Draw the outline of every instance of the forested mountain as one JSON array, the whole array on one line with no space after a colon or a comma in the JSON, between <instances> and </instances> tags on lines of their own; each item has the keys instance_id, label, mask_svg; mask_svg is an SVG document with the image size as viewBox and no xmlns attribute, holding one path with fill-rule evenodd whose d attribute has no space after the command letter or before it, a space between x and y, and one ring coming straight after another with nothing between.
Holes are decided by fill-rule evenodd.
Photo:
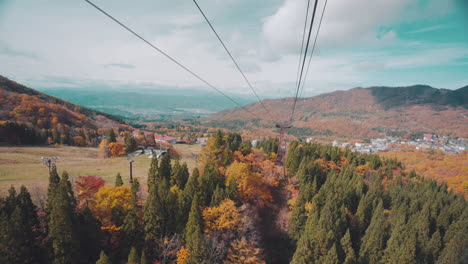
<instances>
[{"instance_id":1,"label":"forested mountain","mask_svg":"<svg viewBox=\"0 0 468 264\"><path fill-rule=\"evenodd\" d=\"M103 133L103 129L115 128L128 129L129 127L122 119L108 114L92 110L48 95L29 88L8 79L4 77L0 76L0 144L13 144L17 145L26 144L30 145L37 144L49 144L58 143L83 146L90 145L96 145L98 136Z\"/></svg>"},{"instance_id":2,"label":"forested mountain","mask_svg":"<svg viewBox=\"0 0 468 264\"><path fill-rule=\"evenodd\" d=\"M238 134L227 134L220 132L209 139L199 158L200 165L190 174L187 165L166 155L152 159L145 186L141 186L138 179L125 186L120 175L116 176L115 184L104 186L104 179L94 176L81 176L72 184L66 171L60 178L55 167L50 170L49 187L42 204L34 205L27 189L22 187L19 193L12 187L7 198L0 198L0 262L5 263L222 263L228 264L241 263L263 264L268 263L319 263L324 264L347 263L395 264L432 263L447 264L468 263L468 204L463 196L454 194L445 184L440 184L409 171L396 159L383 159L376 155L361 154L326 145L292 142L286 161L286 176L274 164L278 142L274 139L262 142L259 149L254 148Z\"/></svg>"},{"instance_id":3,"label":"forested mountain","mask_svg":"<svg viewBox=\"0 0 468 264\"><path fill-rule=\"evenodd\" d=\"M390 130L408 134L415 132L425 132L462 137L468 137L468 123L466 119L468 115L468 86L456 90L438 89L423 85L416 85L407 87L384 87L356 88L346 91L337 91L308 98L300 98L297 103L294 121L289 133L301 137L311 136L356 139L379 136ZM257 116L254 117L239 107L223 111L210 117L204 125L223 127L238 130L270 129L274 126L260 103L253 103L245 107ZM276 100L264 100L263 103L277 122L287 122L291 114L294 98L285 98Z\"/></svg>"}]
</instances>

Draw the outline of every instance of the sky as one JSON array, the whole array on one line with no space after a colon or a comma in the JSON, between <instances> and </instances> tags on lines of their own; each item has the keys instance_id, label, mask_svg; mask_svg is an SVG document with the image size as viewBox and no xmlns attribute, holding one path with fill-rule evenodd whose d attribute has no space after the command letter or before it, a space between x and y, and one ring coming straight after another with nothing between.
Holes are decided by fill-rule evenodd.
<instances>
[{"instance_id":1,"label":"sky","mask_svg":"<svg viewBox=\"0 0 468 264\"><path fill-rule=\"evenodd\" d=\"M329 0L326 7L321 28L302 95L307 96L357 87L427 84L439 88L456 89L468 84L468 0ZM158 53L82 0L69 1L57 0L0 0L0 74L33 88L46 88L119 87L157 89L211 89ZM307 0L197 0L262 99L294 96ZM94 0L95 3L225 93L246 95L253 94L191 0L154 0L148 1ZM319 0L312 36L314 37L325 0Z\"/></svg>"}]
</instances>

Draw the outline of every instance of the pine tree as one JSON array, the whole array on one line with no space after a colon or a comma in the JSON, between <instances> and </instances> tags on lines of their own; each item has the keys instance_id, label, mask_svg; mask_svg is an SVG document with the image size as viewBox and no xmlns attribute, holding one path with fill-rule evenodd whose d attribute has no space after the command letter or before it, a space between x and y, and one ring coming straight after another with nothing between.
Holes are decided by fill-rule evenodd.
<instances>
[{"instance_id":1,"label":"pine tree","mask_svg":"<svg viewBox=\"0 0 468 264\"><path fill-rule=\"evenodd\" d=\"M164 179L170 182L172 168L171 167L171 159L169 154L166 154L161 157L161 158L158 170L158 177L160 180Z\"/></svg>"},{"instance_id":2,"label":"pine tree","mask_svg":"<svg viewBox=\"0 0 468 264\"><path fill-rule=\"evenodd\" d=\"M233 201L238 205L239 204L238 189L238 185L236 180L235 177L231 177L225 190L225 197Z\"/></svg>"},{"instance_id":3,"label":"pine tree","mask_svg":"<svg viewBox=\"0 0 468 264\"><path fill-rule=\"evenodd\" d=\"M180 233L185 229L185 223L187 223L188 217L190 210L193 198L198 191L199 173L198 169L196 167L192 173L192 177L189 177L188 181L183 190L179 195L177 201L178 208L177 219L178 227L177 232Z\"/></svg>"},{"instance_id":4,"label":"pine tree","mask_svg":"<svg viewBox=\"0 0 468 264\"><path fill-rule=\"evenodd\" d=\"M327 254L323 257L321 258L319 263L328 264L339 264L343 263L339 260L338 252L337 251L336 244L333 244L333 245L330 250L328 250Z\"/></svg>"},{"instance_id":5,"label":"pine tree","mask_svg":"<svg viewBox=\"0 0 468 264\"><path fill-rule=\"evenodd\" d=\"M77 203L76 198L75 198L72 185L69 179L69 174L65 171L62 172L62 177L60 183L61 184L63 184L67 195L68 200L73 208L75 208Z\"/></svg>"},{"instance_id":6,"label":"pine tree","mask_svg":"<svg viewBox=\"0 0 468 264\"><path fill-rule=\"evenodd\" d=\"M188 168L186 163L180 164L178 160L176 160L174 165L172 169L171 185L177 185L180 189L184 189L185 186L189 177L189 175Z\"/></svg>"},{"instance_id":7,"label":"pine tree","mask_svg":"<svg viewBox=\"0 0 468 264\"><path fill-rule=\"evenodd\" d=\"M140 260L140 264L149 264L148 259L146 257L145 251L142 251Z\"/></svg>"},{"instance_id":8,"label":"pine tree","mask_svg":"<svg viewBox=\"0 0 468 264\"><path fill-rule=\"evenodd\" d=\"M139 258L138 253L135 247L132 247L128 256L128 260L127 263L130 264L139 264L140 262L140 256Z\"/></svg>"},{"instance_id":9,"label":"pine tree","mask_svg":"<svg viewBox=\"0 0 468 264\"><path fill-rule=\"evenodd\" d=\"M139 182L137 178L132 182L132 197L130 203L130 207L124 220L122 229L125 243L129 246L131 245L140 248L142 243L142 234L141 227L139 222L138 213L138 200Z\"/></svg>"},{"instance_id":10,"label":"pine tree","mask_svg":"<svg viewBox=\"0 0 468 264\"><path fill-rule=\"evenodd\" d=\"M200 212L198 201L198 197L196 195L192 202L191 208L185 232L185 239L187 247L190 253L189 263L205 263L206 257L206 249L203 232L203 221Z\"/></svg>"},{"instance_id":11,"label":"pine tree","mask_svg":"<svg viewBox=\"0 0 468 264\"><path fill-rule=\"evenodd\" d=\"M101 230L99 221L94 217L89 207L85 207L85 209L78 215L79 229L80 251L80 259L81 263L93 263L99 258L99 254L100 242L102 238Z\"/></svg>"},{"instance_id":12,"label":"pine tree","mask_svg":"<svg viewBox=\"0 0 468 264\"><path fill-rule=\"evenodd\" d=\"M110 143L117 142L115 133L113 129L112 128L109 130L108 137L108 143Z\"/></svg>"},{"instance_id":13,"label":"pine tree","mask_svg":"<svg viewBox=\"0 0 468 264\"><path fill-rule=\"evenodd\" d=\"M118 187L124 186L122 185L124 184L120 173L121 172L117 173L115 181L115 186Z\"/></svg>"},{"instance_id":14,"label":"pine tree","mask_svg":"<svg viewBox=\"0 0 468 264\"><path fill-rule=\"evenodd\" d=\"M365 233L362 239L359 255L359 261L362 263L380 263L383 256L383 251L386 247L386 243L388 238L388 224L384 214L383 202L380 201L372 217L370 224Z\"/></svg>"},{"instance_id":15,"label":"pine tree","mask_svg":"<svg viewBox=\"0 0 468 264\"><path fill-rule=\"evenodd\" d=\"M68 264L77 263L79 259L79 238L76 229L76 218L72 202L69 191L69 184L67 177L63 177L59 184L56 191L53 192L53 197L51 203L50 211L49 232L48 237L52 244L54 264Z\"/></svg>"},{"instance_id":16,"label":"pine tree","mask_svg":"<svg viewBox=\"0 0 468 264\"><path fill-rule=\"evenodd\" d=\"M153 157L151 161L150 168L148 172L148 177L147 182L148 186L148 190L154 185L155 185L159 177L158 176L158 170L159 172L158 163L158 159L155 157Z\"/></svg>"},{"instance_id":17,"label":"pine tree","mask_svg":"<svg viewBox=\"0 0 468 264\"><path fill-rule=\"evenodd\" d=\"M131 135L127 133L126 132L125 139L125 153L128 154L133 152L137 150L138 146L138 144L135 138Z\"/></svg>"},{"instance_id":18,"label":"pine tree","mask_svg":"<svg viewBox=\"0 0 468 264\"><path fill-rule=\"evenodd\" d=\"M49 182L47 195L46 202L46 214L49 215L52 202L54 196L54 192L58 189L59 181L60 183L60 178L57 172L57 170L55 164L51 167L49 174Z\"/></svg>"},{"instance_id":19,"label":"pine tree","mask_svg":"<svg viewBox=\"0 0 468 264\"><path fill-rule=\"evenodd\" d=\"M212 196L210 206L218 206L225 198L225 196L224 189L217 185L215 190Z\"/></svg>"},{"instance_id":20,"label":"pine tree","mask_svg":"<svg viewBox=\"0 0 468 264\"><path fill-rule=\"evenodd\" d=\"M144 236L146 244L153 245L156 240L160 238L161 234L161 225L160 212L161 208L160 207L159 198L157 195L157 187L153 185L149 188L148 196L144 208L143 222L144 228Z\"/></svg>"},{"instance_id":21,"label":"pine tree","mask_svg":"<svg viewBox=\"0 0 468 264\"><path fill-rule=\"evenodd\" d=\"M107 255L106 255L104 251L101 251L100 253L100 257L98 261L97 260L96 264L112 264L110 260Z\"/></svg>"},{"instance_id":22,"label":"pine tree","mask_svg":"<svg viewBox=\"0 0 468 264\"><path fill-rule=\"evenodd\" d=\"M353 248L351 239L350 230L348 229L346 233L342 238L340 242L341 246L343 250L344 255L342 259L343 259L343 264L355 264L357 260L356 254L354 248Z\"/></svg>"}]
</instances>

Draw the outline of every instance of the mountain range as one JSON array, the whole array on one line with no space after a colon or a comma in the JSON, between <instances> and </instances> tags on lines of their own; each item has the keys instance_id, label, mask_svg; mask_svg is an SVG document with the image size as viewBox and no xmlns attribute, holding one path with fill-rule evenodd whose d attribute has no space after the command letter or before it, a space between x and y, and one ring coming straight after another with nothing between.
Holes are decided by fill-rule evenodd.
<instances>
[{"instance_id":1,"label":"mountain range","mask_svg":"<svg viewBox=\"0 0 468 264\"><path fill-rule=\"evenodd\" d=\"M314 136L318 138L346 138L350 139L376 137L383 134L401 135L426 132L457 137L468 137L468 86L453 90L435 88L425 85L415 85L406 87L380 87L356 88L345 91L337 91L307 98L299 98L296 103L294 118L290 120L291 115L294 104L294 98L288 98L273 100L266 100L246 105L246 109L256 116L251 115L241 107L225 110L209 117L205 122L206 126L224 127L235 130L257 130L261 134L266 134L277 131L275 123L292 125L287 133L300 137L307 137ZM269 119L270 114L275 120Z\"/></svg>"}]
</instances>

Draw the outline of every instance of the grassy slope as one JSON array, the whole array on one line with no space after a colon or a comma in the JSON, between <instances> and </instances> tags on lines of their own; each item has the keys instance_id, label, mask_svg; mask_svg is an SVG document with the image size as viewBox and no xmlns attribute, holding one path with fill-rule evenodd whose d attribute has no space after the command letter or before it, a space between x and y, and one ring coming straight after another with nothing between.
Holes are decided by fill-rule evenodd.
<instances>
[{"instance_id":1,"label":"grassy slope","mask_svg":"<svg viewBox=\"0 0 468 264\"><path fill-rule=\"evenodd\" d=\"M72 178L77 178L84 175L95 175L103 177L108 184L113 184L115 175L120 171L125 183L129 179L129 165L125 157L112 158L103 160L97 158L97 148L90 148L68 147L65 146L61 147L0 147L0 193L4 192L12 185L18 187L23 184L30 189L43 189L47 187L48 179L48 173L47 168L41 163L40 156L58 156L60 159L57 164L59 173L65 170L69 173ZM145 184L150 161L146 155L142 155L135 158L133 173L134 177L138 177L143 184ZM196 145L177 145L176 149L182 153L182 161L186 161L191 169L196 165L196 155L200 150L200 146Z\"/></svg>"}]
</instances>

